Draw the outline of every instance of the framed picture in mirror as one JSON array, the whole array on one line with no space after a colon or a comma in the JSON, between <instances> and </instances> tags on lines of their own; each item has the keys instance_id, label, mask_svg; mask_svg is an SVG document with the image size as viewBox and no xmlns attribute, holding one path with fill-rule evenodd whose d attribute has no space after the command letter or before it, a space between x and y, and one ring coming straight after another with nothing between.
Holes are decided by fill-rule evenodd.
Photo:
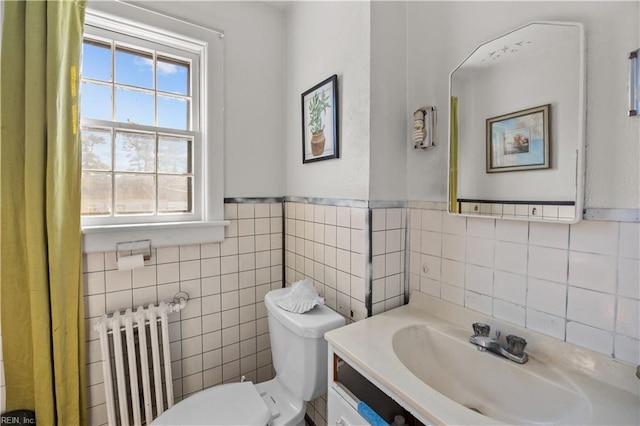
<instances>
[{"instance_id":1,"label":"framed picture in mirror","mask_svg":"<svg viewBox=\"0 0 640 426\"><path fill-rule=\"evenodd\" d=\"M550 168L550 134L549 130L550 122L550 104L548 104L487 119L486 124L486 172L491 173Z\"/></svg>"}]
</instances>

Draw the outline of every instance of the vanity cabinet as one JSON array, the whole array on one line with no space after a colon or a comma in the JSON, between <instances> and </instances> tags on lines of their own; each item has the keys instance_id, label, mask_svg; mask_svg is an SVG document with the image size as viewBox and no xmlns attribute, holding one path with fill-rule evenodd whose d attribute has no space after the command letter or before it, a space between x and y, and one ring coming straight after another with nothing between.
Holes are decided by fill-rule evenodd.
<instances>
[{"instance_id":1,"label":"vanity cabinet","mask_svg":"<svg viewBox=\"0 0 640 426\"><path fill-rule=\"evenodd\" d=\"M353 361L329 344L328 399L328 414L327 421L329 425L346 426L367 425L371 424L358 411L358 403L363 402L387 424L392 424L396 415L401 415L404 419L405 424L409 426L423 426L435 424L423 419L417 418L412 412L405 407L409 406L401 398L390 391L365 372Z\"/></svg>"}]
</instances>

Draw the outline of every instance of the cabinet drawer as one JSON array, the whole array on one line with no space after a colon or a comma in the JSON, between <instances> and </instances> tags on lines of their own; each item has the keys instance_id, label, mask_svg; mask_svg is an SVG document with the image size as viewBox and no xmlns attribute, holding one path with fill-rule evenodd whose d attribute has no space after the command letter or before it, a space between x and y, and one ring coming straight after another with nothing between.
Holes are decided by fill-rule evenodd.
<instances>
[{"instance_id":1,"label":"cabinet drawer","mask_svg":"<svg viewBox=\"0 0 640 426\"><path fill-rule=\"evenodd\" d=\"M345 397L340 394L336 390L334 386L330 386L328 393L328 414L327 421L329 426L363 426L368 425L367 421L358 413L356 408L344 398L352 399L345 392Z\"/></svg>"}]
</instances>

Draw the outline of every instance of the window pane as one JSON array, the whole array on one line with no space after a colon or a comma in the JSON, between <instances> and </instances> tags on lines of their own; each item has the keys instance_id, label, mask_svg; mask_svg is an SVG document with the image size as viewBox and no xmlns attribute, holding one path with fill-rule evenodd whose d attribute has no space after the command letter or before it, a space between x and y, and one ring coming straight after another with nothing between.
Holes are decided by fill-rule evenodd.
<instances>
[{"instance_id":1,"label":"window pane","mask_svg":"<svg viewBox=\"0 0 640 426\"><path fill-rule=\"evenodd\" d=\"M189 102L184 99L169 97L158 95L158 126L161 127L171 128L183 130L188 130L188 126Z\"/></svg>"},{"instance_id":2,"label":"window pane","mask_svg":"<svg viewBox=\"0 0 640 426\"><path fill-rule=\"evenodd\" d=\"M158 209L159 213L184 213L192 211L191 198L192 178L183 176L158 175Z\"/></svg>"},{"instance_id":3,"label":"window pane","mask_svg":"<svg viewBox=\"0 0 640 426\"><path fill-rule=\"evenodd\" d=\"M176 61L164 58L157 58L157 90L184 95L189 95L189 64Z\"/></svg>"},{"instance_id":4,"label":"window pane","mask_svg":"<svg viewBox=\"0 0 640 426\"><path fill-rule=\"evenodd\" d=\"M110 173L105 173L83 172L81 186L81 215L107 215L111 214L112 198L112 183Z\"/></svg>"},{"instance_id":5,"label":"window pane","mask_svg":"<svg viewBox=\"0 0 640 426\"><path fill-rule=\"evenodd\" d=\"M147 53L137 52L121 48L117 48L115 58L116 83L124 84L149 89L153 89L153 56Z\"/></svg>"},{"instance_id":6,"label":"window pane","mask_svg":"<svg viewBox=\"0 0 640 426\"><path fill-rule=\"evenodd\" d=\"M96 42L86 40L83 42L82 59L82 64L81 73L82 77L110 82L111 80L111 46L107 44L103 44Z\"/></svg>"},{"instance_id":7,"label":"window pane","mask_svg":"<svg viewBox=\"0 0 640 426\"><path fill-rule=\"evenodd\" d=\"M110 130L90 129L83 128L81 131L82 157L82 170L103 170L107 171L111 170L111 134Z\"/></svg>"},{"instance_id":8,"label":"window pane","mask_svg":"<svg viewBox=\"0 0 640 426\"><path fill-rule=\"evenodd\" d=\"M116 132L115 149L115 170L120 171L143 172L154 172L155 166L155 139L154 135L137 133L121 132Z\"/></svg>"},{"instance_id":9,"label":"window pane","mask_svg":"<svg viewBox=\"0 0 640 426\"><path fill-rule=\"evenodd\" d=\"M185 174L192 172L191 156L192 141L189 139L165 136L158 136L158 173Z\"/></svg>"},{"instance_id":10,"label":"window pane","mask_svg":"<svg viewBox=\"0 0 640 426\"><path fill-rule=\"evenodd\" d=\"M151 93L126 89L118 87L116 90L116 121L126 123L146 125L154 125L154 113L153 96Z\"/></svg>"},{"instance_id":11,"label":"window pane","mask_svg":"<svg viewBox=\"0 0 640 426\"><path fill-rule=\"evenodd\" d=\"M155 202L154 179L154 175L122 174L116 174L115 179L115 194L116 214L138 214L153 213Z\"/></svg>"},{"instance_id":12,"label":"window pane","mask_svg":"<svg viewBox=\"0 0 640 426\"><path fill-rule=\"evenodd\" d=\"M112 120L112 90L110 85L104 85L82 82L81 87L81 117L105 120Z\"/></svg>"}]
</instances>

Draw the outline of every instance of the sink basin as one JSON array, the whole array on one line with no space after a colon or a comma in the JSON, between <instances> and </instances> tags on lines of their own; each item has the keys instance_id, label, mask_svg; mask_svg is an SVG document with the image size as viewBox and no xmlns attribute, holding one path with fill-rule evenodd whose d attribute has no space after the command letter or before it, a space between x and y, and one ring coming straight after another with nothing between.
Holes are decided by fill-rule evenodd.
<instances>
[{"instance_id":1,"label":"sink basin","mask_svg":"<svg viewBox=\"0 0 640 426\"><path fill-rule=\"evenodd\" d=\"M499 421L514 424L586 424L592 416L591 404L579 389L559 372L532 357L527 364L520 365L488 352L480 352L468 340L471 332L454 326L437 324L405 326L394 333L392 340L393 351L405 367L421 381L448 398L483 415Z\"/></svg>"}]
</instances>

